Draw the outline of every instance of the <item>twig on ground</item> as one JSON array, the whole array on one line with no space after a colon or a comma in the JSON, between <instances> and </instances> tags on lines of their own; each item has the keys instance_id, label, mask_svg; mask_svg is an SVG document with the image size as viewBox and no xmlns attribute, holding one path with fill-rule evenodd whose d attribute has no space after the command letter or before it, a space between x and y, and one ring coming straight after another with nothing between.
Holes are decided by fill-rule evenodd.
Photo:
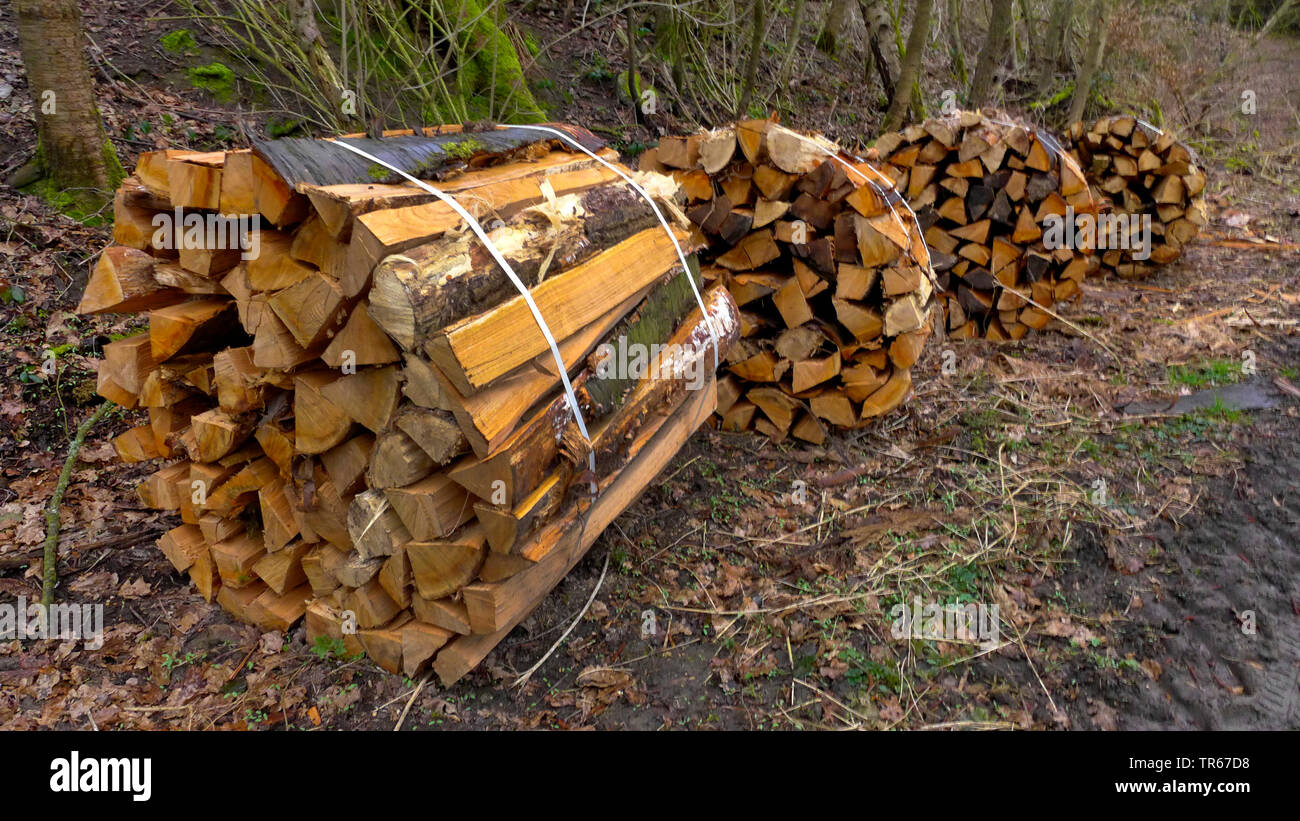
<instances>
[{"instance_id":1,"label":"twig on ground","mask_svg":"<svg viewBox=\"0 0 1300 821\"><path fill-rule=\"evenodd\" d=\"M517 678L513 684L516 688L526 683L534 672L554 653L581 620L594 601L597 594L603 584L608 568L610 555L607 551L602 572L585 605L570 625L560 637L536 663Z\"/></svg>"},{"instance_id":2,"label":"twig on ground","mask_svg":"<svg viewBox=\"0 0 1300 821\"><path fill-rule=\"evenodd\" d=\"M57 582L57 545L61 518L60 509L63 497L69 483L72 471L85 439L90 430L115 404L106 399L79 427L70 445L68 454L46 511L46 535L44 545L42 606L47 608L52 604L54 588Z\"/></svg>"},{"instance_id":3,"label":"twig on ground","mask_svg":"<svg viewBox=\"0 0 1300 821\"><path fill-rule=\"evenodd\" d=\"M400 730L411 707L431 675L431 671L426 671L417 684L401 713L396 724L393 729L395 733Z\"/></svg>"}]
</instances>

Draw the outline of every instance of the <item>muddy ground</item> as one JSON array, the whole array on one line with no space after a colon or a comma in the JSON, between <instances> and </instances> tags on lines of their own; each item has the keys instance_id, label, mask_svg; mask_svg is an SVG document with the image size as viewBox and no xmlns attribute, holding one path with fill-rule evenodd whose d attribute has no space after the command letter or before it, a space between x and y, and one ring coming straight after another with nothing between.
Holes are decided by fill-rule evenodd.
<instances>
[{"instance_id":1,"label":"muddy ground","mask_svg":"<svg viewBox=\"0 0 1300 821\"><path fill-rule=\"evenodd\" d=\"M450 689L404 679L306 645L300 627L285 638L238 624L197 597L151 543L173 520L140 507L132 487L155 467L117 465L108 439L135 423L136 413L113 413L91 433L65 500L59 551L60 596L106 604L106 645L98 650L53 642L0 643L0 726L7 728L390 729L547 728L1003 728L1048 729L1300 728L1300 508L1299 475L1300 289L1299 48L1284 39L1254 45L1217 28L1204 33L1203 46L1225 55L1217 75L1190 68L1180 75L1197 84L1180 114L1210 167L1212 225L1181 260L1142 283L1098 279L1044 332L1011 344L931 342L917 368L915 396L873 429L834 436L822 448L702 430L542 605L472 674ZM0 600L38 596L44 513L72 431L91 408L98 347L140 320L72 316L90 258L108 239L107 227L73 222L23 192L0 188L0 430ZM157 37L176 26L121 2L103 5L87 24L102 54L101 106L122 157L156 145L224 146L258 123L178 83L179 59L156 48ZM593 124L624 149L652 137L620 110L609 79L593 79L585 63L610 33L596 27L554 49L543 68L572 93L549 102L556 117ZM998 606L1001 628L994 643L905 640L891 636L891 608L915 599ZM31 141L31 116L7 9L0 10L0 76L15 89L0 102L0 167L16 166ZM800 124L834 134L869 133L878 111L848 121L830 102L853 68L809 54L825 70L804 81ZM1140 65L1152 39L1115 32L1116 66ZM1254 122L1227 116L1243 86L1258 89L1262 109ZM45 348L59 348L57 376L40 371ZM555 32L555 18L539 16L534 31ZM1173 23L1144 16L1133 31ZM521 687L514 680L545 656L546 660ZM1188 396L1210 397L1187 413Z\"/></svg>"}]
</instances>

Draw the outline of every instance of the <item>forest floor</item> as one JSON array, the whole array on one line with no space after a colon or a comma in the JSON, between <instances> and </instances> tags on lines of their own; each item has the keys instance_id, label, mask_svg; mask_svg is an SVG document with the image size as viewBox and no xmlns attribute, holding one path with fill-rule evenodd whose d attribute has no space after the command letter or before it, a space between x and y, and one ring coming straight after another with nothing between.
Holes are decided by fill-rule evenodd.
<instances>
[{"instance_id":1,"label":"forest floor","mask_svg":"<svg viewBox=\"0 0 1300 821\"><path fill-rule=\"evenodd\" d=\"M0 728L391 729L403 714L405 728L1300 728L1300 435L1300 253L1300 171L1294 160L1300 135L1300 51L1293 42L1267 41L1242 53L1231 74L1196 92L1235 98L1245 86L1259 95L1259 120L1209 146L1211 228L1176 262L1145 283L1097 279L1049 330L1010 344L932 340L916 370L916 395L877 426L815 447L703 430L537 610L474 672L450 689L385 674L364 662L322 657L297 628L287 636L263 634L203 602L152 545L172 519L140 507L133 488L154 466L117 464L109 439L132 424L134 413L113 413L91 433L64 501L59 568L61 597L105 604L105 645L30 641L0 644ZM90 259L110 233L60 216L39 199L0 187L0 427L0 601L39 598L44 515L73 429L90 412L98 347L140 323L138 319L73 315ZM178 69L156 39L172 25L149 22L133 3L105 3L86 23L115 79L101 84L101 105L122 157L156 146L221 147L239 139L237 116L176 81ZM579 92L552 112L632 143L639 139L608 83L584 79L584 61L601 43L599 30L569 39L549 56ZM1002 629L992 644L895 639L891 609L915 600L997 605ZM30 109L7 9L0 13L0 167L18 164L32 143ZM579 624L524 687L511 686L567 629L595 593ZM58 376L41 373L44 350L58 351ZM835 131L814 112L797 125Z\"/></svg>"}]
</instances>

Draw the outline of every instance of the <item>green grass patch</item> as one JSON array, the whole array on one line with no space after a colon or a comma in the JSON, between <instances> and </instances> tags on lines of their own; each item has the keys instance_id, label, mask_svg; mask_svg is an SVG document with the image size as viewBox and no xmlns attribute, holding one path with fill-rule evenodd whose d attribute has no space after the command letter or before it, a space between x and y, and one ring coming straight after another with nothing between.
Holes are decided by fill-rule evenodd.
<instances>
[{"instance_id":1,"label":"green grass patch","mask_svg":"<svg viewBox=\"0 0 1300 821\"><path fill-rule=\"evenodd\" d=\"M1182 385L1193 388L1200 388L1235 383L1240 381L1243 375L1240 361L1225 358L1204 361L1194 365L1176 365L1167 367L1167 377L1170 384Z\"/></svg>"}]
</instances>

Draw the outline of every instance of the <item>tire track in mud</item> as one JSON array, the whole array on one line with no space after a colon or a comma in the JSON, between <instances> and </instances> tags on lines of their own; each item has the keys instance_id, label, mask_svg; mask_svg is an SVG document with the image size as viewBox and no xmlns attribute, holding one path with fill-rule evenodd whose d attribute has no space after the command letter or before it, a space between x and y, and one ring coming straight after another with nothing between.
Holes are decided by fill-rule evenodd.
<instances>
[{"instance_id":1,"label":"tire track in mud","mask_svg":"<svg viewBox=\"0 0 1300 821\"><path fill-rule=\"evenodd\" d=\"M1136 629L1125 632L1146 637L1138 656L1155 656L1165 668L1158 681L1145 683L1120 706L1121 726L1128 729L1300 729L1300 553L1300 449L1293 418L1270 414L1248 434L1243 465L1235 474L1207 481L1195 516L1178 529L1165 522L1155 534L1165 551L1160 562L1133 580L1134 588L1146 587L1147 604L1131 614ZM1153 584L1162 594L1150 596Z\"/></svg>"}]
</instances>

